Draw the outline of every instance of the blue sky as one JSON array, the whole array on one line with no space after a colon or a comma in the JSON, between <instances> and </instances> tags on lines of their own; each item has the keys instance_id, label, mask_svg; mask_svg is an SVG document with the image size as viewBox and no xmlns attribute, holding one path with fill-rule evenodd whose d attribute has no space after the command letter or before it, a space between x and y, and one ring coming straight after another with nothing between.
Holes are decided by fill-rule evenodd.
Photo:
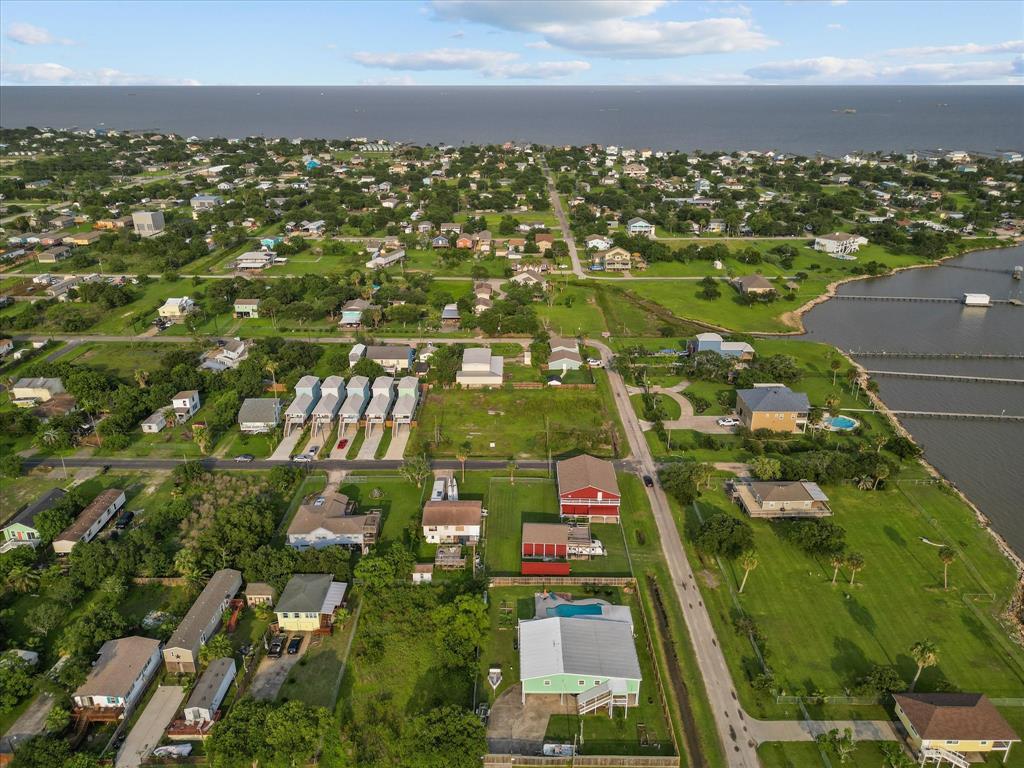
<instances>
[{"instance_id":1,"label":"blue sky","mask_svg":"<svg viewBox=\"0 0 1024 768\"><path fill-rule=\"evenodd\" d=\"M547 84L586 85L729 84L1024 84L1024 2L874 2L857 0L754 2L684 2L672 0L562 0L503 2L480 0L396 0L392 2L28 2L1 0L0 9L0 83L7 85L454 85Z\"/></svg>"}]
</instances>

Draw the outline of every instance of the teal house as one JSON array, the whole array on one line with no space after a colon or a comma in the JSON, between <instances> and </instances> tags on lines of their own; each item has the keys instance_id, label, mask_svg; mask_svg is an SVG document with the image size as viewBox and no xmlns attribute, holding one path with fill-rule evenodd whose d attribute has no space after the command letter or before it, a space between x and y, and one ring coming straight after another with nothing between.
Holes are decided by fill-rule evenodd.
<instances>
[{"instance_id":1,"label":"teal house","mask_svg":"<svg viewBox=\"0 0 1024 768\"><path fill-rule=\"evenodd\" d=\"M642 679L631 622L589 615L585 616L555 616L519 622L520 670L523 703L528 695L544 694L575 697L578 715L606 709L611 717L616 706L626 710L638 704Z\"/></svg>"},{"instance_id":2,"label":"teal house","mask_svg":"<svg viewBox=\"0 0 1024 768\"><path fill-rule=\"evenodd\" d=\"M279 236L272 236L268 237L265 237L260 240L260 244L265 248L272 250L278 245L283 242L283 238Z\"/></svg>"},{"instance_id":3,"label":"teal house","mask_svg":"<svg viewBox=\"0 0 1024 768\"><path fill-rule=\"evenodd\" d=\"M40 535L36 527L36 519L39 514L54 507L66 496L66 492L58 487L50 490L34 502L26 507L7 522L2 529L3 542L0 546L0 552L5 552L18 546L38 546L41 542Z\"/></svg>"}]
</instances>

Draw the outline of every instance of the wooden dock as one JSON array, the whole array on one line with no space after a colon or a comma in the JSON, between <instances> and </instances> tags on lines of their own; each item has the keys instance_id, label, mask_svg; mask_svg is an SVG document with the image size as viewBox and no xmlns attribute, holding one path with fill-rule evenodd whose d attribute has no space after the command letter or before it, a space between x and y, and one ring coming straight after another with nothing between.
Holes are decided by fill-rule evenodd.
<instances>
[{"instance_id":1,"label":"wooden dock","mask_svg":"<svg viewBox=\"0 0 1024 768\"><path fill-rule=\"evenodd\" d=\"M958 413L952 412L906 410L887 409L889 413L898 416L974 420L980 420L1024 423L1024 415L1004 414ZM861 409L843 408L842 412L871 413L872 409Z\"/></svg>"},{"instance_id":2,"label":"wooden dock","mask_svg":"<svg viewBox=\"0 0 1024 768\"><path fill-rule=\"evenodd\" d=\"M1024 354L1009 353L1005 354L995 353L940 353L897 351L861 351L852 349L845 352L849 355L855 357L893 358L908 359L949 359L954 360L959 359L982 360L1024 360Z\"/></svg>"},{"instance_id":3,"label":"wooden dock","mask_svg":"<svg viewBox=\"0 0 1024 768\"><path fill-rule=\"evenodd\" d=\"M833 299L883 301L898 302L939 303L948 303L963 304L963 298L935 297L894 296L851 295L836 294ZM1020 306L1022 302L1018 299L991 299L988 305L963 305L979 307L1002 305Z\"/></svg>"},{"instance_id":4,"label":"wooden dock","mask_svg":"<svg viewBox=\"0 0 1024 768\"><path fill-rule=\"evenodd\" d=\"M868 375L880 375L904 378L916 379L939 380L961 382L1007 384L1024 384L1024 379L952 374L881 370L865 370Z\"/></svg>"}]
</instances>

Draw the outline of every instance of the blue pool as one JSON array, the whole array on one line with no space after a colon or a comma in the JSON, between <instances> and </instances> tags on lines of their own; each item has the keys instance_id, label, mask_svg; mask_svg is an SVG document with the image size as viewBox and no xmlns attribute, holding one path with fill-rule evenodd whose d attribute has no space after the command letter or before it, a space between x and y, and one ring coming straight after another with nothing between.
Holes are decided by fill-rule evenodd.
<instances>
[{"instance_id":1,"label":"blue pool","mask_svg":"<svg viewBox=\"0 0 1024 768\"><path fill-rule=\"evenodd\" d=\"M602 614L603 610L601 605L596 603L584 604L577 604L563 603L555 606L547 608L547 616L570 617L584 615L598 615Z\"/></svg>"},{"instance_id":2,"label":"blue pool","mask_svg":"<svg viewBox=\"0 0 1024 768\"><path fill-rule=\"evenodd\" d=\"M846 431L854 429L860 423L856 420L845 416L837 416L828 418L828 423L832 430Z\"/></svg>"}]
</instances>

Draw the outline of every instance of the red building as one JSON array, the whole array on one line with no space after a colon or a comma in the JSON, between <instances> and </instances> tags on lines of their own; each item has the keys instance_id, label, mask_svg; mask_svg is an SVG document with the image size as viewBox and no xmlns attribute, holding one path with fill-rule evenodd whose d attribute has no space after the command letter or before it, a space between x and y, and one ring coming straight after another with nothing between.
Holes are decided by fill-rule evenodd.
<instances>
[{"instance_id":1,"label":"red building","mask_svg":"<svg viewBox=\"0 0 1024 768\"><path fill-rule=\"evenodd\" d=\"M540 559L565 559L568 554L568 526L561 524L524 523L522 530L522 555L523 559L535 558Z\"/></svg>"},{"instance_id":2,"label":"red building","mask_svg":"<svg viewBox=\"0 0 1024 768\"><path fill-rule=\"evenodd\" d=\"M552 576L570 576L570 563L564 562L522 561L521 566L521 575Z\"/></svg>"},{"instance_id":3,"label":"red building","mask_svg":"<svg viewBox=\"0 0 1024 768\"><path fill-rule=\"evenodd\" d=\"M612 462L586 455L557 462L557 477L560 506L560 515L564 518L582 518L592 522L619 522L621 496Z\"/></svg>"}]
</instances>

